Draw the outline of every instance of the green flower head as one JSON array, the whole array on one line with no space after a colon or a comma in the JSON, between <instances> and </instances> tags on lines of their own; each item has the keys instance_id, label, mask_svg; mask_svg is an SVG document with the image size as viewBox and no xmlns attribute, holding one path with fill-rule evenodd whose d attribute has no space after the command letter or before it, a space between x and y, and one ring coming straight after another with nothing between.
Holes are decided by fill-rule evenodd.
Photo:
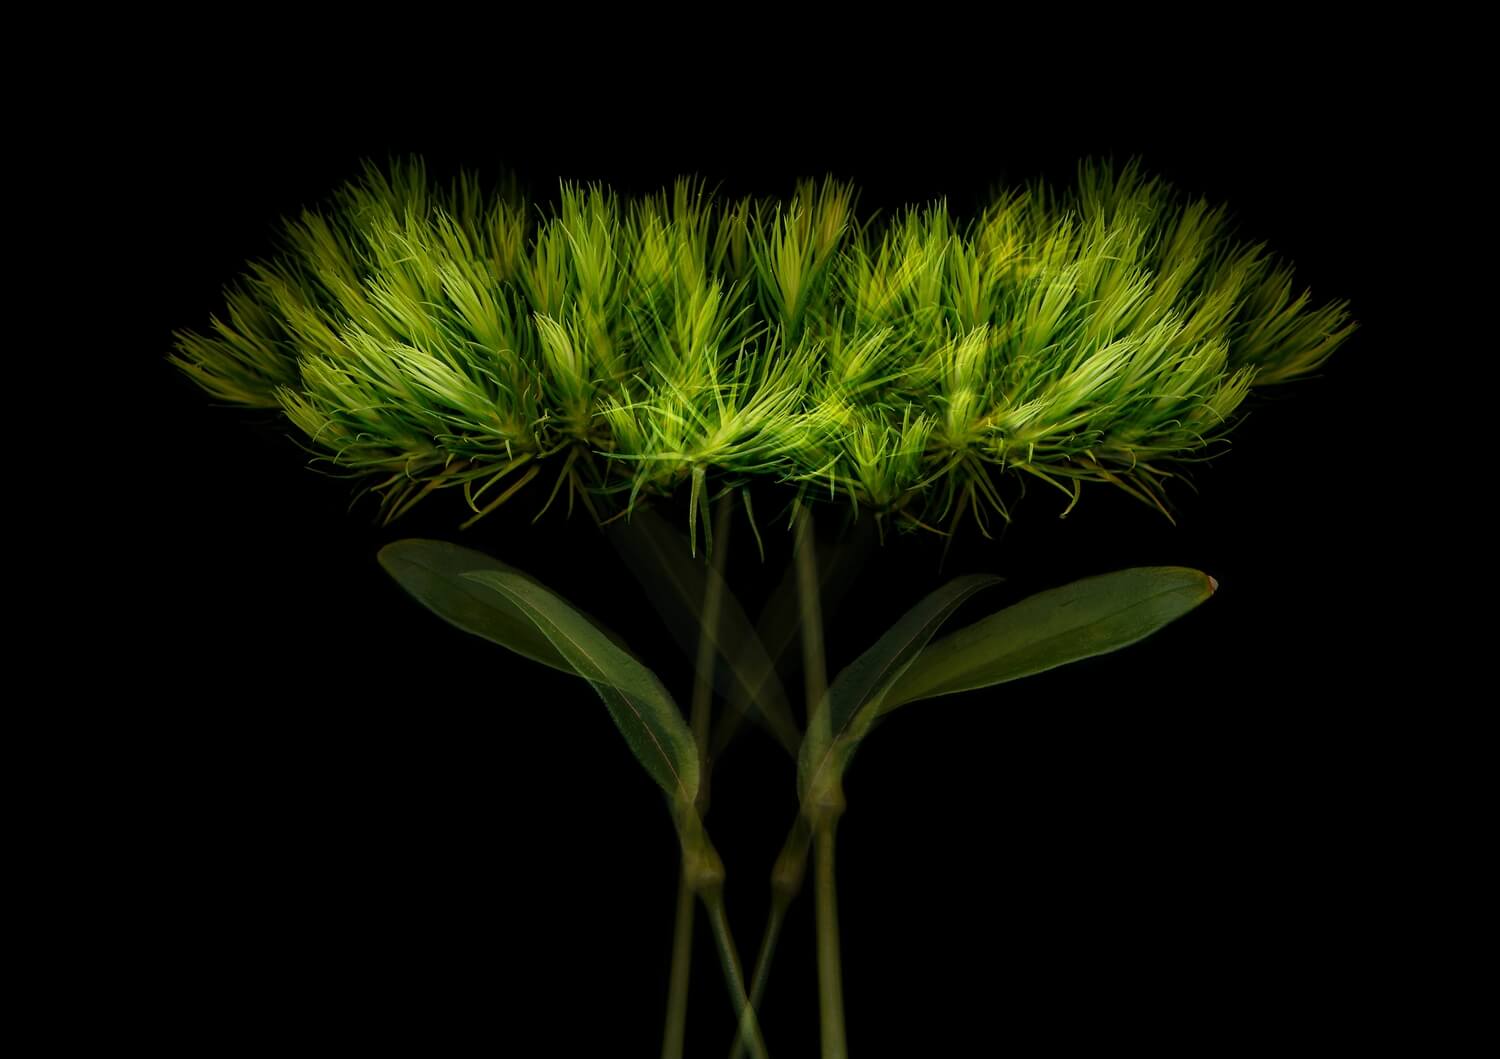
<instances>
[{"instance_id":1,"label":"green flower head","mask_svg":"<svg viewBox=\"0 0 1500 1059\"><path fill-rule=\"evenodd\" d=\"M533 491L542 508L566 489L599 517L688 483L696 516L710 493L766 478L876 512L902 526L951 527L967 512L1006 514L1004 480L1017 475L1044 480L1076 499L1082 481L1109 482L1159 506L1163 479L1225 434L1252 387L1281 383L1316 370L1354 329L1344 304L1315 305L1264 247L1235 240L1222 209L1186 199L1135 166L1086 165L1068 192L1038 187L996 195L972 220L954 218L943 203L908 209L880 225L858 219L854 188L831 180L802 184L788 200L719 199L691 179L651 196L628 200L601 186L563 186L555 203L539 209L509 190L489 194L470 176L439 187L415 161L367 173L288 225L282 256L250 267L207 330L179 334L173 361L218 399L282 411L334 466L368 479L392 519L435 490L459 487L477 520L548 471Z\"/></svg>"}]
</instances>

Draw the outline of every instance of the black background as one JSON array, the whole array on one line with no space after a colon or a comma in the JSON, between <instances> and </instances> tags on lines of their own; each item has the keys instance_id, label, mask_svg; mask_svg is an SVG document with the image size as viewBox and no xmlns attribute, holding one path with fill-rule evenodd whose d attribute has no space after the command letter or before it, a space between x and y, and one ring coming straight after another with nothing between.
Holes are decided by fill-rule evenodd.
<instances>
[{"instance_id":1,"label":"black background","mask_svg":"<svg viewBox=\"0 0 1500 1059\"><path fill-rule=\"evenodd\" d=\"M1051 1050L1129 1041L1182 1053L1380 1028L1396 1016L1378 989L1400 928L1374 926L1393 893L1390 835L1405 830L1413 746L1398 761L1389 595L1400 589L1401 522L1391 512L1400 431L1371 432L1370 416L1392 398L1391 302L1379 295L1389 234L1369 219L1401 153L1360 81L1317 92L1302 83L1234 102L1177 91L1173 106L1133 106L1042 84L1006 108L938 83L849 98L806 87L818 107L724 96L616 71L579 102L506 107L535 82L496 74L495 106L450 110L435 79L396 88L341 82L282 96L229 91L238 67L133 98L116 113L135 184L118 236L138 249L118 271L140 319L105 355L128 370L131 435L116 484L122 533L101 543L125 552L126 639L113 679L120 707L89 730L105 766L97 834L101 978L138 984L146 998L120 1016L175 1041L395 1045L429 1052L501 1050L538 1033L557 1043L535 1054L655 1055L663 1013L676 868L674 838L660 799L585 686L449 630L404 597L374 562L379 546L402 535L456 539L525 569L621 630L685 703L687 665L591 523L519 503L460 536L458 503L440 499L385 529L347 483L316 474L277 418L218 407L165 364L174 328L202 327L245 261L271 251L279 219L319 200L366 159L421 152L434 172L510 167L544 194L563 176L640 192L696 172L732 191L787 192L796 178L831 173L859 183L865 210L944 196L965 211L995 182L1069 179L1081 156L1135 157L1185 190L1231 204L1242 232L1276 248L1320 299L1349 298L1362 328L1319 377L1259 397L1223 455L1172 492L1177 522L1097 487L1062 521L1063 498L1034 488L997 541L966 528L939 574L937 541L901 537L885 546L829 625L831 668L846 662L943 577L980 570L1006 576L1005 598L1125 565L1194 565L1220 580L1218 596L1181 622L1131 650L1003 688L911 706L870 737L849 777L839 860L849 1034L856 1055L923 1055L1032 1042ZM709 828L727 864L729 905L742 950L753 951L766 905L766 873L795 810L792 766L766 737L747 731L716 768ZM811 907L805 894L789 922L762 1019L774 1054L815 1055L817 1018ZM706 933L700 926L687 1054L720 1055L732 1023ZM786 560L782 531L762 568L740 523L731 579L752 613Z\"/></svg>"}]
</instances>

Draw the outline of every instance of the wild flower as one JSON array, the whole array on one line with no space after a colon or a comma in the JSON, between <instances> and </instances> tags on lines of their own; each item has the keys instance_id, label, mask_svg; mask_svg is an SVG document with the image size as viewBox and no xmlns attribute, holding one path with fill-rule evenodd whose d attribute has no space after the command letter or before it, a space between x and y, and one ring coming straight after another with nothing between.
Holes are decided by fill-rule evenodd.
<instances>
[{"instance_id":1,"label":"wild flower","mask_svg":"<svg viewBox=\"0 0 1500 1059\"><path fill-rule=\"evenodd\" d=\"M380 563L420 603L459 628L589 682L668 803L682 848L682 866L663 1056L682 1056L695 899L708 913L739 1027L734 1054L767 1055L757 1016L779 933L813 850L821 1030L824 1059L846 1057L834 860L845 772L864 738L889 711L925 699L995 686L1131 645L1195 609L1217 590L1216 579L1185 567L1126 568L1039 593L935 640L938 631L971 597L1000 581L985 573L957 577L929 593L829 681L823 651L821 584L855 549L840 549L820 568L810 508L794 503L793 568L753 625L725 583L725 548L697 557L697 522L727 538L735 492L763 479L874 514L877 524L951 532L966 515L1009 518L1010 482L1040 480L1076 503L1084 482L1108 482L1164 510L1163 483L1226 436L1251 391L1314 372L1354 330L1343 303L1316 304L1266 248L1237 238L1223 209L1184 197L1135 166L1083 165L1075 188L1005 190L965 220L940 202L908 208L882 223L859 219L852 185L803 182L787 200L717 197L693 179L633 200L600 186L562 185L555 203L529 204L511 186L489 193L470 175L439 187L410 161L366 175L288 225L281 255L251 266L207 330L179 334L173 361L220 400L283 412L333 467L368 480L392 520L435 491L459 488L475 521L525 491L543 513L565 492L603 524L625 515L613 539L697 662L689 716L623 639L530 576L491 557L441 541L401 540L382 549ZM799 811L772 875L772 906L753 973L745 977L723 905L723 866L702 823L710 767L743 715L760 719L797 763ZM798 631L803 652L804 723L794 717L775 665ZM688 541L680 542L640 500L688 489ZM720 724L712 724L716 673L725 683Z\"/></svg>"},{"instance_id":2,"label":"wild flower","mask_svg":"<svg viewBox=\"0 0 1500 1059\"><path fill-rule=\"evenodd\" d=\"M859 220L854 187L831 180L802 183L789 199L722 199L688 178L656 194L628 200L605 187L563 184L554 204L527 203L512 186L488 192L470 175L439 186L412 160L366 174L287 225L282 254L250 267L207 330L180 333L173 360L215 397L237 404L281 410L333 467L367 479L391 519L438 489L460 488L475 521L527 488L540 511L565 490L601 518L688 483L694 523L711 494L766 479L873 511L882 522L949 531L967 513L1009 517L1006 482L1022 476L1052 485L1076 502L1082 482L1109 482L1159 507L1175 464L1201 457L1229 431L1249 392L1315 371L1354 329L1343 303L1316 304L1265 247L1236 238L1224 209L1186 198L1134 165L1085 164L1073 189L1036 187L999 193L970 220L954 217L943 202L911 207L882 224Z\"/></svg>"}]
</instances>

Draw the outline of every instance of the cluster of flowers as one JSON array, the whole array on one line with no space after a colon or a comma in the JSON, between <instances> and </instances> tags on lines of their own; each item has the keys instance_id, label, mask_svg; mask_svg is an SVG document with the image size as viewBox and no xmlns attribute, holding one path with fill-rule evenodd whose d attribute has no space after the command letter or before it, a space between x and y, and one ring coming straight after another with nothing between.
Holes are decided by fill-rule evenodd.
<instances>
[{"instance_id":1,"label":"cluster of flowers","mask_svg":"<svg viewBox=\"0 0 1500 1059\"><path fill-rule=\"evenodd\" d=\"M221 400L282 410L337 467L371 478L392 518L435 490L460 486L477 519L552 467L549 505L563 485L598 514L690 481L695 514L711 491L766 477L890 515L901 525L950 526L966 511L1005 513L1004 475L1031 475L1076 496L1081 481L1107 481L1155 502L1171 462L1199 454L1228 429L1249 390L1313 371L1353 330L1344 304L1314 305L1263 247L1235 240L1222 209L1186 199L1134 166L1087 165L1067 192L1038 187L1000 194L966 223L939 204L911 208L877 225L856 217L854 188L834 181L802 184L788 200L720 199L687 179L656 195L626 200L603 186L563 186L554 203L538 207L509 190L486 192L469 176L439 188L415 161L366 174L290 224L280 258L252 265L208 330L179 335L173 360Z\"/></svg>"}]
</instances>

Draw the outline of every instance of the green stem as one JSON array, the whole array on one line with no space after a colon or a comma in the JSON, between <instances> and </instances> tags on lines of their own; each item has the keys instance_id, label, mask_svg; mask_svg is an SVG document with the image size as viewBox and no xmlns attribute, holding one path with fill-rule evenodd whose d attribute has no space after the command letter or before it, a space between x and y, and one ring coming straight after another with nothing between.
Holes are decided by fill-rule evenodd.
<instances>
[{"instance_id":1,"label":"green stem","mask_svg":"<svg viewBox=\"0 0 1500 1059\"><path fill-rule=\"evenodd\" d=\"M816 917L822 1059L847 1059L834 866L834 833L843 805L842 789L835 778L831 786L823 783L817 790L804 792L803 812L811 826L816 849L815 861ZM810 725L805 738L818 741L814 745L830 745L829 712L820 708L827 693L826 667L811 510L803 508L797 521L795 543L802 622L806 698Z\"/></svg>"},{"instance_id":2,"label":"green stem","mask_svg":"<svg viewBox=\"0 0 1500 1059\"><path fill-rule=\"evenodd\" d=\"M804 878L811 834L806 815L799 813L774 866L771 877L771 908L753 976L750 997L753 1010L760 1012L772 962L787 910L800 892ZM741 1038L736 1043L730 1059L742 1059L745 1043Z\"/></svg>"},{"instance_id":3,"label":"green stem","mask_svg":"<svg viewBox=\"0 0 1500 1059\"><path fill-rule=\"evenodd\" d=\"M847 1059L835 873L834 874L836 816L820 821L814 828L815 863L816 918L822 1059Z\"/></svg>"},{"instance_id":4,"label":"green stem","mask_svg":"<svg viewBox=\"0 0 1500 1059\"><path fill-rule=\"evenodd\" d=\"M755 1013L760 1011L772 961L790 899L778 893L773 896L770 912L753 975L749 998L750 1007ZM742 1059L748 1044L742 1025L742 1031L737 1037L731 1052L731 1059Z\"/></svg>"},{"instance_id":5,"label":"green stem","mask_svg":"<svg viewBox=\"0 0 1500 1059\"><path fill-rule=\"evenodd\" d=\"M824 650L819 581L815 550L812 513L804 506L797 519L794 547L797 569L804 665L804 687L809 720L814 716L827 691L826 664Z\"/></svg>"},{"instance_id":6,"label":"green stem","mask_svg":"<svg viewBox=\"0 0 1500 1059\"><path fill-rule=\"evenodd\" d=\"M661 1059L682 1059L690 977L695 897L692 883L685 870L679 879L668 1002Z\"/></svg>"},{"instance_id":7,"label":"green stem","mask_svg":"<svg viewBox=\"0 0 1500 1059\"><path fill-rule=\"evenodd\" d=\"M724 578L732 511L732 494L727 493L720 499L715 515L713 533L718 541L712 551L711 563L714 576L707 577L700 614L700 633L696 664L694 689L690 714L690 725L699 750L700 766L707 767L707 747L710 730L713 668L716 664L717 631L723 604Z\"/></svg>"},{"instance_id":8,"label":"green stem","mask_svg":"<svg viewBox=\"0 0 1500 1059\"><path fill-rule=\"evenodd\" d=\"M767 1054L755 1010L746 994L740 963L725 912L721 889L717 887L706 887L699 892L712 924L732 1003L740 1016L739 1037L745 1041L753 1059L767 1059Z\"/></svg>"},{"instance_id":9,"label":"green stem","mask_svg":"<svg viewBox=\"0 0 1500 1059\"><path fill-rule=\"evenodd\" d=\"M707 751L708 736L710 732L715 633L722 607L723 578L732 504L727 493L720 501L716 517L719 543L713 554L713 567L719 578L709 578L700 615L701 627L694 686L690 712L690 725L698 749L701 781L698 811L705 812L710 766ZM682 1059L691 968L695 883L685 867L679 882L674 929L667 1012L663 1040L662 1059Z\"/></svg>"}]
</instances>

